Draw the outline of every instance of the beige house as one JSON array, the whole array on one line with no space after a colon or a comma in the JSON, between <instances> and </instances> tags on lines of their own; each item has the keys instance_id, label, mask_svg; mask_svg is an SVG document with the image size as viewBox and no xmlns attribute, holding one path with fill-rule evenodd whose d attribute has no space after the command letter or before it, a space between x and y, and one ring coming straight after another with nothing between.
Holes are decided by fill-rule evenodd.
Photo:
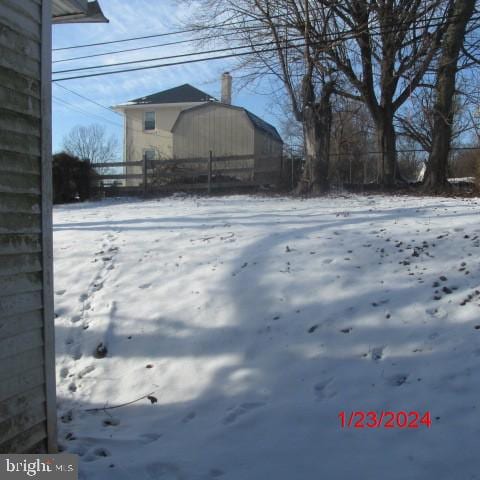
<instances>
[{"instance_id":1,"label":"beige house","mask_svg":"<svg viewBox=\"0 0 480 480\"><path fill-rule=\"evenodd\" d=\"M188 84L136 99L113 108L125 115L124 149L124 161L175 159L208 158L210 151L217 157L252 155L250 159L245 160L242 164L232 162L232 169L251 167L250 180L255 177L260 180L260 175L254 175L254 167L260 167L267 184L272 175L264 175L270 171L276 174L280 172L283 142L275 128L244 108L231 105L231 76L226 72L222 77L222 102ZM142 166L129 166L126 170L127 175L137 175L137 178L126 179L128 187L141 184ZM254 157L267 156L271 157L269 161ZM222 168L228 168L228 164L223 164Z\"/></svg>"},{"instance_id":2,"label":"beige house","mask_svg":"<svg viewBox=\"0 0 480 480\"><path fill-rule=\"evenodd\" d=\"M171 130L181 111L216 99L188 84L180 86L137 99L114 107L118 111L124 114L124 161L138 161L144 158L151 159L173 159L173 136ZM127 174L141 174L141 167L127 167ZM137 185L141 180L129 180L126 185Z\"/></svg>"}]
</instances>

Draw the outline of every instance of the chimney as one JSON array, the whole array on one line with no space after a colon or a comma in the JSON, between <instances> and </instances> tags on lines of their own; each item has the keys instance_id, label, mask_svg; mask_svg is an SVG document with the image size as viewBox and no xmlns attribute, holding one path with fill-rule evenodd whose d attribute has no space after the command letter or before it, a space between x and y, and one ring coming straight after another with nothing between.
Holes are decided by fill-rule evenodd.
<instances>
[{"instance_id":1,"label":"chimney","mask_svg":"<svg viewBox=\"0 0 480 480\"><path fill-rule=\"evenodd\" d=\"M232 98L232 76L228 73L230 72L226 72L222 74L221 81L221 102L227 104L231 104Z\"/></svg>"}]
</instances>

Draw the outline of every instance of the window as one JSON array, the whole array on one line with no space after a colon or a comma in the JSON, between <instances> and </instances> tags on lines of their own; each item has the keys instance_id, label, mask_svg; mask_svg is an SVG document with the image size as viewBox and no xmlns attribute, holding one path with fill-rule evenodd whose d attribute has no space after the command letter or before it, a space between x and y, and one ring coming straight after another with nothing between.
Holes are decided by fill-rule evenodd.
<instances>
[{"instance_id":1,"label":"window","mask_svg":"<svg viewBox=\"0 0 480 480\"><path fill-rule=\"evenodd\" d=\"M145 150L144 153L145 159L148 161L155 160L155 150Z\"/></svg>"},{"instance_id":2,"label":"window","mask_svg":"<svg viewBox=\"0 0 480 480\"><path fill-rule=\"evenodd\" d=\"M155 150L151 149L147 149L149 150L144 150L144 156L146 167L150 169L153 168L152 161L154 161L156 158L156 154Z\"/></svg>"},{"instance_id":3,"label":"window","mask_svg":"<svg viewBox=\"0 0 480 480\"><path fill-rule=\"evenodd\" d=\"M144 130L155 130L156 126L156 119L155 112L145 112L144 119Z\"/></svg>"}]
</instances>

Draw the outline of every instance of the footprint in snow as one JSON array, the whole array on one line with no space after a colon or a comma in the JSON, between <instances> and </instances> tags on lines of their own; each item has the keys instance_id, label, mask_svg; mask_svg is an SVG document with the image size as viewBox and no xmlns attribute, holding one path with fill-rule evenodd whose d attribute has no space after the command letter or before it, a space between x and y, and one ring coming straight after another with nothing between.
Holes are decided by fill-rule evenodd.
<instances>
[{"instance_id":1,"label":"footprint in snow","mask_svg":"<svg viewBox=\"0 0 480 480\"><path fill-rule=\"evenodd\" d=\"M73 419L73 411L71 410L69 410L62 415L61 415L60 419L62 423L70 423Z\"/></svg>"},{"instance_id":2,"label":"footprint in snow","mask_svg":"<svg viewBox=\"0 0 480 480\"><path fill-rule=\"evenodd\" d=\"M109 452L106 448L100 447L99 447L84 456L83 460L87 462L91 462L103 457L110 457L111 455L110 450Z\"/></svg>"},{"instance_id":3,"label":"footprint in snow","mask_svg":"<svg viewBox=\"0 0 480 480\"><path fill-rule=\"evenodd\" d=\"M333 261L333 259L328 258L326 259L325 259L321 262L324 264L331 264Z\"/></svg>"},{"instance_id":4,"label":"footprint in snow","mask_svg":"<svg viewBox=\"0 0 480 480\"><path fill-rule=\"evenodd\" d=\"M224 471L218 468L212 468L209 473L212 478L217 478L222 476L226 473Z\"/></svg>"},{"instance_id":5,"label":"footprint in snow","mask_svg":"<svg viewBox=\"0 0 480 480\"><path fill-rule=\"evenodd\" d=\"M383 355L384 347L373 347L371 351L371 357L373 361L378 361L382 359L383 357Z\"/></svg>"},{"instance_id":6,"label":"footprint in snow","mask_svg":"<svg viewBox=\"0 0 480 480\"><path fill-rule=\"evenodd\" d=\"M120 419L119 419L115 417L107 417L109 418L105 418L102 422L102 425L106 427L114 426L118 426L120 423Z\"/></svg>"},{"instance_id":7,"label":"footprint in snow","mask_svg":"<svg viewBox=\"0 0 480 480\"><path fill-rule=\"evenodd\" d=\"M182 423L187 423L194 419L196 417L196 413L194 412L190 412L182 419Z\"/></svg>"},{"instance_id":8,"label":"footprint in snow","mask_svg":"<svg viewBox=\"0 0 480 480\"><path fill-rule=\"evenodd\" d=\"M144 289L146 289L152 286L151 285L150 283L146 283L141 285L137 288Z\"/></svg>"},{"instance_id":9,"label":"footprint in snow","mask_svg":"<svg viewBox=\"0 0 480 480\"><path fill-rule=\"evenodd\" d=\"M140 443L145 444L143 445L149 444L157 440L162 436L161 434L151 433L147 433L140 435Z\"/></svg>"},{"instance_id":10,"label":"footprint in snow","mask_svg":"<svg viewBox=\"0 0 480 480\"><path fill-rule=\"evenodd\" d=\"M440 307L436 308L432 308L426 309L426 313L435 318L438 319L442 320L447 318L448 316L448 312L444 309Z\"/></svg>"},{"instance_id":11,"label":"footprint in snow","mask_svg":"<svg viewBox=\"0 0 480 480\"><path fill-rule=\"evenodd\" d=\"M62 378L66 378L68 376L69 372L69 371L68 367L62 367L60 371L60 377Z\"/></svg>"},{"instance_id":12,"label":"footprint in snow","mask_svg":"<svg viewBox=\"0 0 480 480\"><path fill-rule=\"evenodd\" d=\"M72 359L76 361L80 359L82 356L81 348L80 347L76 347L72 354Z\"/></svg>"},{"instance_id":13,"label":"footprint in snow","mask_svg":"<svg viewBox=\"0 0 480 480\"><path fill-rule=\"evenodd\" d=\"M65 294L66 292L66 290L59 290L55 292L57 294L55 295L61 296Z\"/></svg>"},{"instance_id":14,"label":"footprint in snow","mask_svg":"<svg viewBox=\"0 0 480 480\"><path fill-rule=\"evenodd\" d=\"M147 479L156 480L183 480L186 478L178 466L173 463L165 462L156 462L146 466L146 472L148 475Z\"/></svg>"},{"instance_id":15,"label":"footprint in snow","mask_svg":"<svg viewBox=\"0 0 480 480\"><path fill-rule=\"evenodd\" d=\"M89 365L81 370L78 374L78 378L82 378L90 373L95 370L95 366L93 365Z\"/></svg>"},{"instance_id":16,"label":"footprint in snow","mask_svg":"<svg viewBox=\"0 0 480 480\"><path fill-rule=\"evenodd\" d=\"M332 384L333 382L333 378L329 378L314 385L314 392L317 400L321 400L328 399L334 397L338 392L333 388Z\"/></svg>"},{"instance_id":17,"label":"footprint in snow","mask_svg":"<svg viewBox=\"0 0 480 480\"><path fill-rule=\"evenodd\" d=\"M394 374L396 375L389 376L387 379L387 384L391 386L399 386L404 385L408 377L408 374Z\"/></svg>"},{"instance_id":18,"label":"footprint in snow","mask_svg":"<svg viewBox=\"0 0 480 480\"><path fill-rule=\"evenodd\" d=\"M265 402L247 402L233 408L231 412L221 421L225 424L230 424L236 421L238 417L240 417L252 410L265 405Z\"/></svg>"}]
</instances>

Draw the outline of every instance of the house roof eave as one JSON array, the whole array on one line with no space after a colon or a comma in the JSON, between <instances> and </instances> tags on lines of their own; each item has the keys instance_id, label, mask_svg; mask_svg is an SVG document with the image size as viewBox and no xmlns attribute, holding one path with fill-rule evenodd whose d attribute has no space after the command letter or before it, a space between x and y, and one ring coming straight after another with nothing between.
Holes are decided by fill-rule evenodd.
<instances>
[{"instance_id":1,"label":"house roof eave","mask_svg":"<svg viewBox=\"0 0 480 480\"><path fill-rule=\"evenodd\" d=\"M87 2L87 0L53 0L52 5L53 14L52 19L53 24L86 23L109 23L109 20L105 16L97 0Z\"/></svg>"},{"instance_id":2,"label":"house roof eave","mask_svg":"<svg viewBox=\"0 0 480 480\"><path fill-rule=\"evenodd\" d=\"M127 110L133 110L137 109L144 110L168 107L186 107L187 109L202 105L210 102L178 102L174 103L162 103L152 104L148 103L142 104L131 103L121 104L115 105L111 107L114 110L123 113Z\"/></svg>"}]
</instances>

